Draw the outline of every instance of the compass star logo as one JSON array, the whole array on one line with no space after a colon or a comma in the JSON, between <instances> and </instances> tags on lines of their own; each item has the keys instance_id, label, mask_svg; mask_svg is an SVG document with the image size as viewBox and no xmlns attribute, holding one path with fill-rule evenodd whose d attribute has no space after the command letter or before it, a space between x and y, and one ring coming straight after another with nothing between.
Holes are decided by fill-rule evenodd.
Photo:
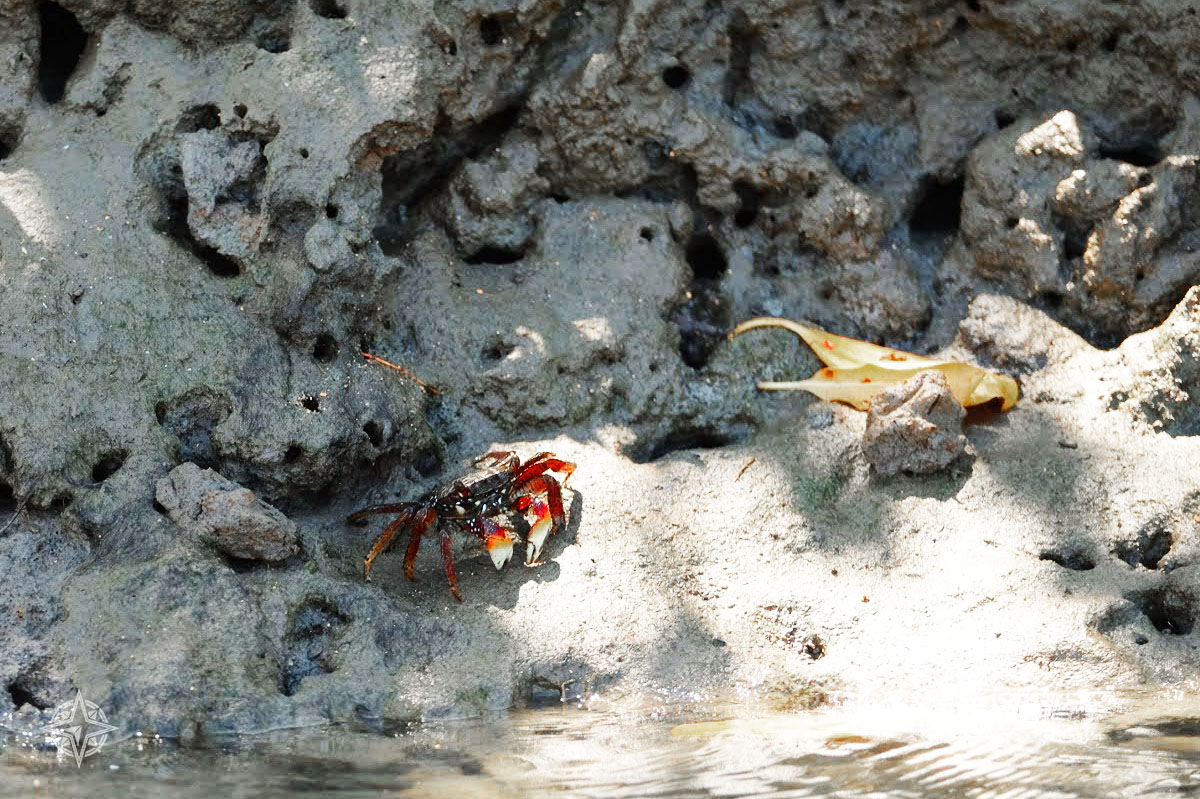
<instances>
[{"instance_id":1,"label":"compass star logo","mask_svg":"<svg viewBox=\"0 0 1200 799\"><path fill-rule=\"evenodd\" d=\"M74 757L79 768L84 758L97 753L107 740L108 734L118 728L109 724L103 711L94 703L84 699L78 690L75 699L61 704L56 707L51 720L45 729L48 734L57 738L60 753L64 752Z\"/></svg>"}]
</instances>

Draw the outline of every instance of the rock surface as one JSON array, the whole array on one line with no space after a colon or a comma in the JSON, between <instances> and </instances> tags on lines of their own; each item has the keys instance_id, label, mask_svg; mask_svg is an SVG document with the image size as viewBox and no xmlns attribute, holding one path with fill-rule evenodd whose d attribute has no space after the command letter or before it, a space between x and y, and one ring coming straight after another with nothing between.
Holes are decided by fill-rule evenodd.
<instances>
[{"instance_id":1,"label":"rock surface","mask_svg":"<svg viewBox=\"0 0 1200 799\"><path fill-rule=\"evenodd\" d=\"M224 478L210 469L201 469L193 463L187 462L177 467L156 483L156 500L185 534L199 543L206 544L231 557L260 561L280 561L296 555L299 550L296 525L276 509L258 499L252 492Z\"/></svg>"},{"instance_id":2,"label":"rock surface","mask_svg":"<svg viewBox=\"0 0 1200 799\"><path fill-rule=\"evenodd\" d=\"M955 398L945 377L940 372L926 371L880 394L872 403L868 412L862 445L865 458L875 472L882 476L892 476L898 473L917 475L933 474L947 469L968 454L968 441L961 431L965 410Z\"/></svg>"},{"instance_id":3,"label":"rock surface","mask_svg":"<svg viewBox=\"0 0 1200 799\"><path fill-rule=\"evenodd\" d=\"M866 690L918 693L947 687L1170 685L1200 668L1195 311L1200 223L1195 214L1200 17L1174 2L658 2L375 3L353 0L283 3L0 0L0 679L22 724L78 689L125 727L202 743L208 735L343 721L386 730L394 720L469 715L528 702L549 684L613 696L766 695L801 704ZM758 395L753 381L810 376L818 361L786 337L724 337L735 322L769 313L889 345L956 356L1020 375L1024 398L1012 412L963 430L977 458L961 470L873 481L861 448L865 415L798 396ZM548 541L540 568L494 568L456 537L465 603L449 599L435 546L421 548L415 584L402 578L402 551L381 556L367 584L360 565L378 528L347 528L345 515L368 504L418 498L494 448L553 452L580 465L569 486L567 528ZM303 557L247 562L187 535L155 508L156 485L188 461L243 486L293 520ZM438 392L358 355L364 349L402 365ZM820 638L826 656L814 661L803 642Z\"/></svg>"}]
</instances>

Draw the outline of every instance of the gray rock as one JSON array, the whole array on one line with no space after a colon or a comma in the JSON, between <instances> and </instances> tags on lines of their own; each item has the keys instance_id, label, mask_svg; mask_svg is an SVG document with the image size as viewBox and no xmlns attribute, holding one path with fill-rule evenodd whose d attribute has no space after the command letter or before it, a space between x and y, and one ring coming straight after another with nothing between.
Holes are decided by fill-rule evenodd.
<instances>
[{"instance_id":1,"label":"gray rock","mask_svg":"<svg viewBox=\"0 0 1200 799\"><path fill-rule=\"evenodd\" d=\"M891 476L901 473L919 475L936 473L947 469L968 453L968 443L961 426L966 411L951 392L946 379L939 371L925 371L902 383L887 390L874 399L868 412L862 443L863 453L875 472L883 476Z\"/></svg>"},{"instance_id":2,"label":"gray rock","mask_svg":"<svg viewBox=\"0 0 1200 799\"><path fill-rule=\"evenodd\" d=\"M1200 273L1194 158L1200 144L1194 17L1169 3L880 1L876 3L455 1L437 3L0 0L0 527L0 686L47 704L80 690L125 724L202 744L205 734L462 715L506 708L552 682L664 697L854 686L920 688L955 673L983 682L1045 686L1041 658L1055 661L1054 688L1166 684L1200 667L1185 630L1200 611L1194 540L1197 378L1191 304L1161 325ZM943 348L1020 376L1029 393L1011 413L971 431L985 468L943 471L918 481L874 481L860 452L864 414L755 390L755 380L807 378L818 363L794 338L761 333L725 340L734 323L767 312L924 353ZM569 525L548 542L541 568L496 570L451 529L466 603L450 607L437 546L422 546L413 584L393 551L365 584L361 562L387 516L360 530L343 523L359 507L420 497L490 448L554 452L580 464L566 491ZM196 477L182 528L154 510L156 486L185 461L215 471L289 514L295 531L248 496ZM63 36L39 36L40 8L75 16L87 39L76 63ZM242 562L209 543L211 520L262 539ZM898 464L928 420L904 406L888 464ZM823 638L831 655L816 662L784 641L792 629ZM406 367L406 374L361 359L363 349Z\"/></svg>"},{"instance_id":3,"label":"gray rock","mask_svg":"<svg viewBox=\"0 0 1200 799\"><path fill-rule=\"evenodd\" d=\"M259 499L253 492L230 481L210 469L202 469L189 461L177 467L157 483L156 498L184 534L201 543L209 545L232 557L251 560L272 561L284 560L298 553L299 547L296 524L275 508Z\"/></svg>"}]
</instances>

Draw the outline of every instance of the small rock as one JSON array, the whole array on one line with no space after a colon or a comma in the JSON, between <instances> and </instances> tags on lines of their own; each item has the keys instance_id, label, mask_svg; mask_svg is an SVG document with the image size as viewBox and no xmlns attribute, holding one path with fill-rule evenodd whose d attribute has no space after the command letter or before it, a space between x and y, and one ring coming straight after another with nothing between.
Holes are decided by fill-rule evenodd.
<instances>
[{"instance_id":1,"label":"small rock","mask_svg":"<svg viewBox=\"0 0 1200 799\"><path fill-rule=\"evenodd\" d=\"M930 474L947 469L967 451L968 442L961 432L961 422L966 412L953 395L945 378L939 371L925 371L877 396L869 411L862 444L864 454L877 474L888 476L901 472L912 474Z\"/></svg>"},{"instance_id":2,"label":"small rock","mask_svg":"<svg viewBox=\"0 0 1200 799\"><path fill-rule=\"evenodd\" d=\"M296 524L275 508L259 499L254 493L225 478L211 469L202 469L189 461L179 466L156 483L156 498L174 522L188 535L232 557L268 561L283 560L299 552Z\"/></svg>"}]
</instances>

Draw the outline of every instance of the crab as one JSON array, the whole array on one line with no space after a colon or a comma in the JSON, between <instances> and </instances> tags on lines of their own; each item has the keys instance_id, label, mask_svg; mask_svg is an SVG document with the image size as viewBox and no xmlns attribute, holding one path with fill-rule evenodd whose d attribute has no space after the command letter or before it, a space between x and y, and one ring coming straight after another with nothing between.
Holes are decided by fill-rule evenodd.
<instances>
[{"instance_id":1,"label":"crab","mask_svg":"<svg viewBox=\"0 0 1200 799\"><path fill-rule=\"evenodd\" d=\"M347 521L355 524L374 514L396 514L396 518L384 527L364 561L364 577L369 580L372 565L376 558L388 549L401 531L408 528L409 536L404 562L404 575L410 581L415 580L414 565L422 537L432 530L440 532L443 563L452 596L461 603L462 598L452 557L449 525L480 540L498 571L512 558L514 545L521 539L506 519L514 512L525 515L529 527L526 537L526 566L538 565L541 551L548 537L565 525L560 482L546 472L560 472L564 484L576 468L575 464L560 459L550 452L542 452L523 462L514 451L491 451L474 462L475 471L427 493L416 501L371 506L352 513Z\"/></svg>"}]
</instances>

